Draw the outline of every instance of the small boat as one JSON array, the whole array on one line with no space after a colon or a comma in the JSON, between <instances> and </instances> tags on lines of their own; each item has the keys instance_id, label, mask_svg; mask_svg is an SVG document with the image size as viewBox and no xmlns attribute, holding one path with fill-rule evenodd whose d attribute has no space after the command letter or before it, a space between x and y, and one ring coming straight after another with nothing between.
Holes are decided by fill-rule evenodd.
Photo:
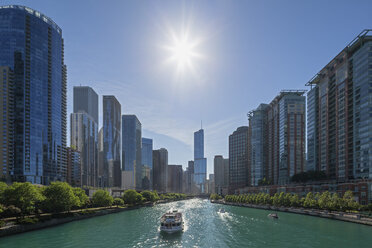
<instances>
[{"instance_id":1,"label":"small boat","mask_svg":"<svg viewBox=\"0 0 372 248\"><path fill-rule=\"evenodd\" d=\"M184 221L183 223L182 213L177 210L173 210L166 213L161 217L161 222L160 231L162 231L168 233L173 233L181 231L185 230L184 229Z\"/></svg>"},{"instance_id":2,"label":"small boat","mask_svg":"<svg viewBox=\"0 0 372 248\"><path fill-rule=\"evenodd\" d=\"M278 219L279 218L277 214L275 213L271 213L267 216L275 219Z\"/></svg>"},{"instance_id":3,"label":"small boat","mask_svg":"<svg viewBox=\"0 0 372 248\"><path fill-rule=\"evenodd\" d=\"M225 209L221 208L223 209L219 209L219 213L225 213Z\"/></svg>"}]
</instances>

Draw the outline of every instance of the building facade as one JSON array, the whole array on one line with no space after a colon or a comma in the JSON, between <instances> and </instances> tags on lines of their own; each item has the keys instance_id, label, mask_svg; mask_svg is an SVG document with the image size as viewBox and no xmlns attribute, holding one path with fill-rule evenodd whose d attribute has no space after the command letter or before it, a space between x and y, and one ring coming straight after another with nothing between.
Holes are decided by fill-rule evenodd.
<instances>
[{"instance_id":1,"label":"building facade","mask_svg":"<svg viewBox=\"0 0 372 248\"><path fill-rule=\"evenodd\" d=\"M248 128L249 127L245 126L240 127L229 136L229 191L232 192L236 189L244 187L249 185L249 179L248 146Z\"/></svg>"},{"instance_id":2,"label":"building facade","mask_svg":"<svg viewBox=\"0 0 372 248\"><path fill-rule=\"evenodd\" d=\"M162 148L158 150L153 150L153 189L158 191L159 192L167 192L168 172L167 174L168 162L168 151L164 148Z\"/></svg>"},{"instance_id":3,"label":"building facade","mask_svg":"<svg viewBox=\"0 0 372 248\"><path fill-rule=\"evenodd\" d=\"M82 112L72 113L70 117L71 126L70 133L71 138L70 142L70 146L80 152L81 166L81 184L84 186L99 187L98 180L98 128L97 124L91 116L85 112L81 111Z\"/></svg>"},{"instance_id":4,"label":"building facade","mask_svg":"<svg viewBox=\"0 0 372 248\"><path fill-rule=\"evenodd\" d=\"M14 88L13 73L9 67L0 66L0 110L2 111L0 117L0 144L2 144L0 151L0 179L10 183L12 178L14 175L14 92Z\"/></svg>"},{"instance_id":5,"label":"building facade","mask_svg":"<svg viewBox=\"0 0 372 248\"><path fill-rule=\"evenodd\" d=\"M67 172L66 149L66 76L66 67L64 63L64 42L62 36L62 31L55 22L43 14L28 7L14 5L0 6L0 65L9 67L13 71L14 77L14 154L13 181L26 181L41 184L48 184L53 181L65 181Z\"/></svg>"},{"instance_id":6,"label":"building facade","mask_svg":"<svg viewBox=\"0 0 372 248\"><path fill-rule=\"evenodd\" d=\"M117 99L113 96L103 96L103 162L103 187L121 187L121 160L120 156L121 140L121 106Z\"/></svg>"},{"instance_id":7,"label":"building facade","mask_svg":"<svg viewBox=\"0 0 372 248\"><path fill-rule=\"evenodd\" d=\"M73 111L74 113L81 112L85 112L92 117L95 122L99 127L98 109L99 111L98 95L91 87L87 86L74 86L73 91Z\"/></svg>"},{"instance_id":8,"label":"building facade","mask_svg":"<svg viewBox=\"0 0 372 248\"><path fill-rule=\"evenodd\" d=\"M200 130L195 132L194 135L194 182L195 184L198 188L200 193L206 193L205 189L205 185L207 176L207 160L204 156L204 131L205 130L201 129Z\"/></svg>"},{"instance_id":9,"label":"building facade","mask_svg":"<svg viewBox=\"0 0 372 248\"><path fill-rule=\"evenodd\" d=\"M214 177L215 189L215 193L222 195L224 195L228 194L229 180L229 159L225 158L224 157L220 155L216 155L214 158Z\"/></svg>"},{"instance_id":10,"label":"building facade","mask_svg":"<svg viewBox=\"0 0 372 248\"><path fill-rule=\"evenodd\" d=\"M67 150L67 181L71 186L76 187L82 187L82 170L81 163L80 152L75 149L68 147Z\"/></svg>"},{"instance_id":11,"label":"building facade","mask_svg":"<svg viewBox=\"0 0 372 248\"><path fill-rule=\"evenodd\" d=\"M178 193L182 193L183 191L182 185L183 179L183 172L182 165L168 165L167 169L168 173L168 185L167 192Z\"/></svg>"},{"instance_id":12,"label":"building facade","mask_svg":"<svg viewBox=\"0 0 372 248\"><path fill-rule=\"evenodd\" d=\"M257 109L253 110L248 114L249 122L249 132L250 130L249 139L249 156L250 184L254 186L258 186L260 181L267 177L267 128L267 114L268 104L260 104Z\"/></svg>"},{"instance_id":13,"label":"building facade","mask_svg":"<svg viewBox=\"0 0 372 248\"><path fill-rule=\"evenodd\" d=\"M143 170L148 171L149 171L149 175L143 175L142 179L143 181L143 186L145 182L145 181L149 180L149 189L152 189L152 181L153 175L152 177L153 163L153 156L152 158L153 152L153 140L148 138L142 138L142 155L141 157Z\"/></svg>"},{"instance_id":14,"label":"building facade","mask_svg":"<svg viewBox=\"0 0 372 248\"><path fill-rule=\"evenodd\" d=\"M371 88L372 74L368 65L372 63L372 36L369 35L370 30L365 30L359 35L305 85L313 87L308 94L308 113L316 113L308 117L312 121L308 123L308 133L313 134L316 138L313 146L309 139L308 154L313 162L312 166L317 170L325 172L330 179L335 179L340 182L356 179L361 179L372 178L372 144L371 140L372 134L372 118L371 111L372 107L371 94Z\"/></svg>"},{"instance_id":15,"label":"building facade","mask_svg":"<svg viewBox=\"0 0 372 248\"><path fill-rule=\"evenodd\" d=\"M277 97L269 105L267 113L268 117L267 121L268 125L267 139L268 141L268 177L273 184L285 184L290 182L290 178L294 175L303 172L305 169L305 96L302 95L306 92L305 91L298 90L281 91Z\"/></svg>"},{"instance_id":16,"label":"building facade","mask_svg":"<svg viewBox=\"0 0 372 248\"><path fill-rule=\"evenodd\" d=\"M142 159L141 161L142 153L142 134L141 123L135 115L123 115L122 118L122 170L131 171L133 175L134 180L133 181L134 183L133 188L140 189L142 188Z\"/></svg>"}]
</instances>

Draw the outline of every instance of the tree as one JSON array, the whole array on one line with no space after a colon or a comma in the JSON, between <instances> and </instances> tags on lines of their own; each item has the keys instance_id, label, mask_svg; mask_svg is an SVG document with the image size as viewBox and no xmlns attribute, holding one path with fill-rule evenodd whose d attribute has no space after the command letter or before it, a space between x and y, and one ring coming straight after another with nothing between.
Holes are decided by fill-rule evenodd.
<instances>
[{"instance_id":1,"label":"tree","mask_svg":"<svg viewBox=\"0 0 372 248\"><path fill-rule=\"evenodd\" d=\"M348 190L350 191L346 191L343 197L342 202L343 200L343 205L345 210L357 210L359 208L359 204L354 200L352 191Z\"/></svg>"},{"instance_id":2,"label":"tree","mask_svg":"<svg viewBox=\"0 0 372 248\"><path fill-rule=\"evenodd\" d=\"M123 199L126 204L132 204L130 205L138 204L142 203L144 199L143 196L134 190L133 189L129 189L124 192Z\"/></svg>"},{"instance_id":3,"label":"tree","mask_svg":"<svg viewBox=\"0 0 372 248\"><path fill-rule=\"evenodd\" d=\"M304 203L304 207L309 208L316 208L317 205L317 201L316 201L312 192L309 192L306 196Z\"/></svg>"},{"instance_id":4,"label":"tree","mask_svg":"<svg viewBox=\"0 0 372 248\"><path fill-rule=\"evenodd\" d=\"M328 191L325 191L319 196L318 200L318 204L321 209L329 209L329 204L331 201L331 196L329 192Z\"/></svg>"},{"instance_id":5,"label":"tree","mask_svg":"<svg viewBox=\"0 0 372 248\"><path fill-rule=\"evenodd\" d=\"M123 199L119 198L115 198L113 204L113 205L120 206L124 205L124 203Z\"/></svg>"},{"instance_id":6,"label":"tree","mask_svg":"<svg viewBox=\"0 0 372 248\"><path fill-rule=\"evenodd\" d=\"M8 185L6 183L2 182L0 182L0 203L3 203L3 193L5 190L6 188L7 190Z\"/></svg>"},{"instance_id":7,"label":"tree","mask_svg":"<svg viewBox=\"0 0 372 248\"><path fill-rule=\"evenodd\" d=\"M92 198L92 202L94 206L103 207L107 206L111 206L113 204L114 200L112 196L110 195L108 191L104 190L98 190L93 194Z\"/></svg>"},{"instance_id":8,"label":"tree","mask_svg":"<svg viewBox=\"0 0 372 248\"><path fill-rule=\"evenodd\" d=\"M17 208L21 210L21 215L29 214L33 212L35 208L35 204L40 201L44 199L39 189L35 186L28 182L22 183L15 182L10 186L6 188L3 192L3 200L4 204L8 206L12 205Z\"/></svg>"},{"instance_id":9,"label":"tree","mask_svg":"<svg viewBox=\"0 0 372 248\"><path fill-rule=\"evenodd\" d=\"M141 194L143 197L145 201L155 202L156 201L156 197L154 193L148 190L144 190L146 191L142 191Z\"/></svg>"},{"instance_id":10,"label":"tree","mask_svg":"<svg viewBox=\"0 0 372 248\"><path fill-rule=\"evenodd\" d=\"M298 195L297 194L293 194L290 199L290 206L293 207L299 207L300 205L300 200Z\"/></svg>"},{"instance_id":11,"label":"tree","mask_svg":"<svg viewBox=\"0 0 372 248\"><path fill-rule=\"evenodd\" d=\"M70 211L73 206L78 206L80 203L79 197L75 196L74 191L70 185L68 183L64 182L52 182L51 184L44 189L43 193L46 199L45 198L44 205L44 209L50 212L57 212L55 213L66 211Z\"/></svg>"},{"instance_id":12,"label":"tree","mask_svg":"<svg viewBox=\"0 0 372 248\"><path fill-rule=\"evenodd\" d=\"M82 208L82 207L86 207L89 201L89 197L88 197L83 189L76 187L74 188L73 189L74 195L76 196L78 201L77 206L77 207Z\"/></svg>"}]
</instances>

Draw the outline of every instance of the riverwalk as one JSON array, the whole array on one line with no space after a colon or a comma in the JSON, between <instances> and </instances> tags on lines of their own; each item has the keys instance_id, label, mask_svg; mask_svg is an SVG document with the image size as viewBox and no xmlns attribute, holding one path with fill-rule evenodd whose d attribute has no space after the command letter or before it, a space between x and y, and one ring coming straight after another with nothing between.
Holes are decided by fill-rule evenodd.
<instances>
[{"instance_id":1,"label":"riverwalk","mask_svg":"<svg viewBox=\"0 0 372 248\"><path fill-rule=\"evenodd\" d=\"M109 207L89 208L85 209L73 210L69 212L65 212L57 214L57 215L49 213L39 215L39 216L34 215L26 216L24 217L31 218L37 218L40 220L36 223L30 224L16 224L16 218L14 217L3 219L7 224L0 228L0 238L7 236L27 232L42 229L59 225L71 222L109 214L138 209L144 207L151 207L155 205L168 203L175 201L181 201L181 198L176 200L160 200L156 202L147 202L143 204L139 205L122 207L114 207L116 206Z\"/></svg>"},{"instance_id":2,"label":"riverwalk","mask_svg":"<svg viewBox=\"0 0 372 248\"><path fill-rule=\"evenodd\" d=\"M306 215L337 220L356 223L365 225L372 226L372 218L358 214L353 213L341 212L337 212L324 210L314 209L297 208L289 207L279 207L268 205L259 205L243 203L227 202L223 200L211 200L211 203L221 204L226 205L242 207L253 208L267 210L292 213Z\"/></svg>"}]
</instances>

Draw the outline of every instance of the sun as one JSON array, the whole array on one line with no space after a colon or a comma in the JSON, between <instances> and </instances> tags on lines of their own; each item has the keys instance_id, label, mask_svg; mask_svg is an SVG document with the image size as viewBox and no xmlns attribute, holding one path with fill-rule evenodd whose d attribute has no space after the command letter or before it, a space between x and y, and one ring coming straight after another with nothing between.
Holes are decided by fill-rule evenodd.
<instances>
[{"instance_id":1,"label":"sun","mask_svg":"<svg viewBox=\"0 0 372 248\"><path fill-rule=\"evenodd\" d=\"M197 47L200 43L198 39L191 39L188 31L177 35L176 33L172 32L171 38L169 44L165 47L168 52L168 57L167 62L175 65L177 69L177 73L182 73L187 70L194 71L195 69L195 64L198 59L202 57L200 53L197 51Z\"/></svg>"}]
</instances>

